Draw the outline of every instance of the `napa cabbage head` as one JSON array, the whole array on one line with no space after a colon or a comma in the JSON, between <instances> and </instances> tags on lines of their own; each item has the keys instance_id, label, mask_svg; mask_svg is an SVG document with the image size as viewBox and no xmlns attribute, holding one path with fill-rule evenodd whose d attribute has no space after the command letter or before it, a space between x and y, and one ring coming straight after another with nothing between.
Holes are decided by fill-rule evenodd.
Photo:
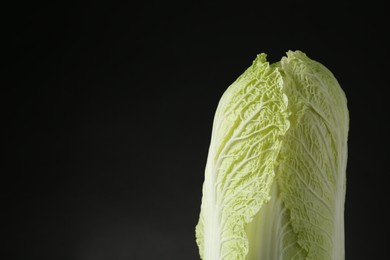
<instances>
[{"instance_id":1,"label":"napa cabbage head","mask_svg":"<svg viewBox=\"0 0 390 260\"><path fill-rule=\"evenodd\" d=\"M337 260L344 259L344 208L346 185L347 140L349 121L346 98L336 79L327 68L298 51L290 52L281 61L271 65L267 62L265 53L258 55L251 66L228 88L221 98L214 118L211 141L206 166L200 217L196 229L196 238L201 258L205 260L250 260L333 259Z\"/></svg>"}]
</instances>

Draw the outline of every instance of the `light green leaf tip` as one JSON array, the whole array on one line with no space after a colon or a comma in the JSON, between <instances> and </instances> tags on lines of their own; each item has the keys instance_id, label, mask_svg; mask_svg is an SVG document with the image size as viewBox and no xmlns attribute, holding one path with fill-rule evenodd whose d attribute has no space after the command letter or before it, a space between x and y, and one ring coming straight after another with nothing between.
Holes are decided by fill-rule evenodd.
<instances>
[{"instance_id":1,"label":"light green leaf tip","mask_svg":"<svg viewBox=\"0 0 390 260\"><path fill-rule=\"evenodd\" d=\"M344 219L345 175L347 155L347 140L349 119L345 96L338 83L330 71L301 52L289 52L281 61L272 65L267 62L265 54L259 54L253 63L224 93L219 103L214 120L210 147L206 167L200 218L196 230L196 238L201 258L205 260L304 259L344 259Z\"/></svg>"}]
</instances>

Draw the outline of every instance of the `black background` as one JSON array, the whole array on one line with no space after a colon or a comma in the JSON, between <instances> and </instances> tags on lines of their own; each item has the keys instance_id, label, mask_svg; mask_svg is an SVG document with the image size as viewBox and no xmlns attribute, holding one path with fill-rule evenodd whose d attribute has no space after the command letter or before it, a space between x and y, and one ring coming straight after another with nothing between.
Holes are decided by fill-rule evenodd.
<instances>
[{"instance_id":1,"label":"black background","mask_svg":"<svg viewBox=\"0 0 390 260\"><path fill-rule=\"evenodd\" d=\"M5 40L11 43L12 48L2 50L13 57L7 66L12 80L3 97L5 106L4 147L6 168L3 180L4 216L8 217L4 224L10 231L4 246L11 259L95 260L144 259L199 259L194 237L194 228L198 219L204 170L214 114L219 99L226 88L247 68L258 53L266 52L271 63L278 61L287 50L302 50L310 57L326 65L337 77L348 98L351 119L349 140L348 187L346 202L346 259L382 259L388 253L388 223L388 134L388 56L385 37L388 32L384 1L341 2L337 3L309 1L258 1L254 3L239 1L233 4L214 1L184 1L177 3L162 1L149 1L143 4L123 3L92 3L21 4L10 9L11 15L6 25L11 33Z\"/></svg>"}]
</instances>

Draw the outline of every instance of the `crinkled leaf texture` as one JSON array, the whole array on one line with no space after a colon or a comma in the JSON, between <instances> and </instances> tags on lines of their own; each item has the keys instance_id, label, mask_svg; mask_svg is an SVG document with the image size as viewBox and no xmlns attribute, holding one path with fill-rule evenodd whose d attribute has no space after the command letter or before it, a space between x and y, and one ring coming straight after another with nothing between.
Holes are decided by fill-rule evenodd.
<instances>
[{"instance_id":1,"label":"crinkled leaf texture","mask_svg":"<svg viewBox=\"0 0 390 260\"><path fill-rule=\"evenodd\" d=\"M205 260L276 260L309 259L337 260L344 259L344 208L346 181L347 141L349 118L345 95L331 72L319 63L310 59L304 53L290 51L280 62L270 65L266 60L266 54L260 54L249 68L226 90L219 103L214 120L210 147L206 167L200 218L196 230L196 238L201 258Z\"/></svg>"}]
</instances>

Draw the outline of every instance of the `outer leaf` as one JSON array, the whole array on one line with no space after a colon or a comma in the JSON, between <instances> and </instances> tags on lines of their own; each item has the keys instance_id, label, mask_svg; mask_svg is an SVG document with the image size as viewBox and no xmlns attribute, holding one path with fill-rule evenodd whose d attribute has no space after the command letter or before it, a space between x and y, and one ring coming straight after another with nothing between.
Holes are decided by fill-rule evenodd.
<instances>
[{"instance_id":1,"label":"outer leaf","mask_svg":"<svg viewBox=\"0 0 390 260\"><path fill-rule=\"evenodd\" d=\"M270 67L266 60L266 54L260 54L249 69L228 88L221 99L215 117L212 138L207 162L200 219L196 231L197 240L202 258L211 260L224 259L238 260L245 259L248 252L248 242L245 227L253 218L265 202L269 200L269 192L274 176L274 165L281 146L281 138L288 128L287 113L287 99L282 90L283 82L279 71Z\"/></svg>"},{"instance_id":2,"label":"outer leaf","mask_svg":"<svg viewBox=\"0 0 390 260\"><path fill-rule=\"evenodd\" d=\"M292 227L294 232L297 236L296 242L307 256L306 259L344 259L344 220L345 176L347 157L347 140L349 119L345 96L337 81L329 70L319 63L311 60L301 52L289 52L288 57L282 59L281 66L285 76L285 91L289 98L289 106L291 127L286 133L278 162L277 176L281 199L289 214ZM291 242L284 241L285 254L291 256L293 252L287 248ZM281 259L292 259L284 257Z\"/></svg>"}]
</instances>

